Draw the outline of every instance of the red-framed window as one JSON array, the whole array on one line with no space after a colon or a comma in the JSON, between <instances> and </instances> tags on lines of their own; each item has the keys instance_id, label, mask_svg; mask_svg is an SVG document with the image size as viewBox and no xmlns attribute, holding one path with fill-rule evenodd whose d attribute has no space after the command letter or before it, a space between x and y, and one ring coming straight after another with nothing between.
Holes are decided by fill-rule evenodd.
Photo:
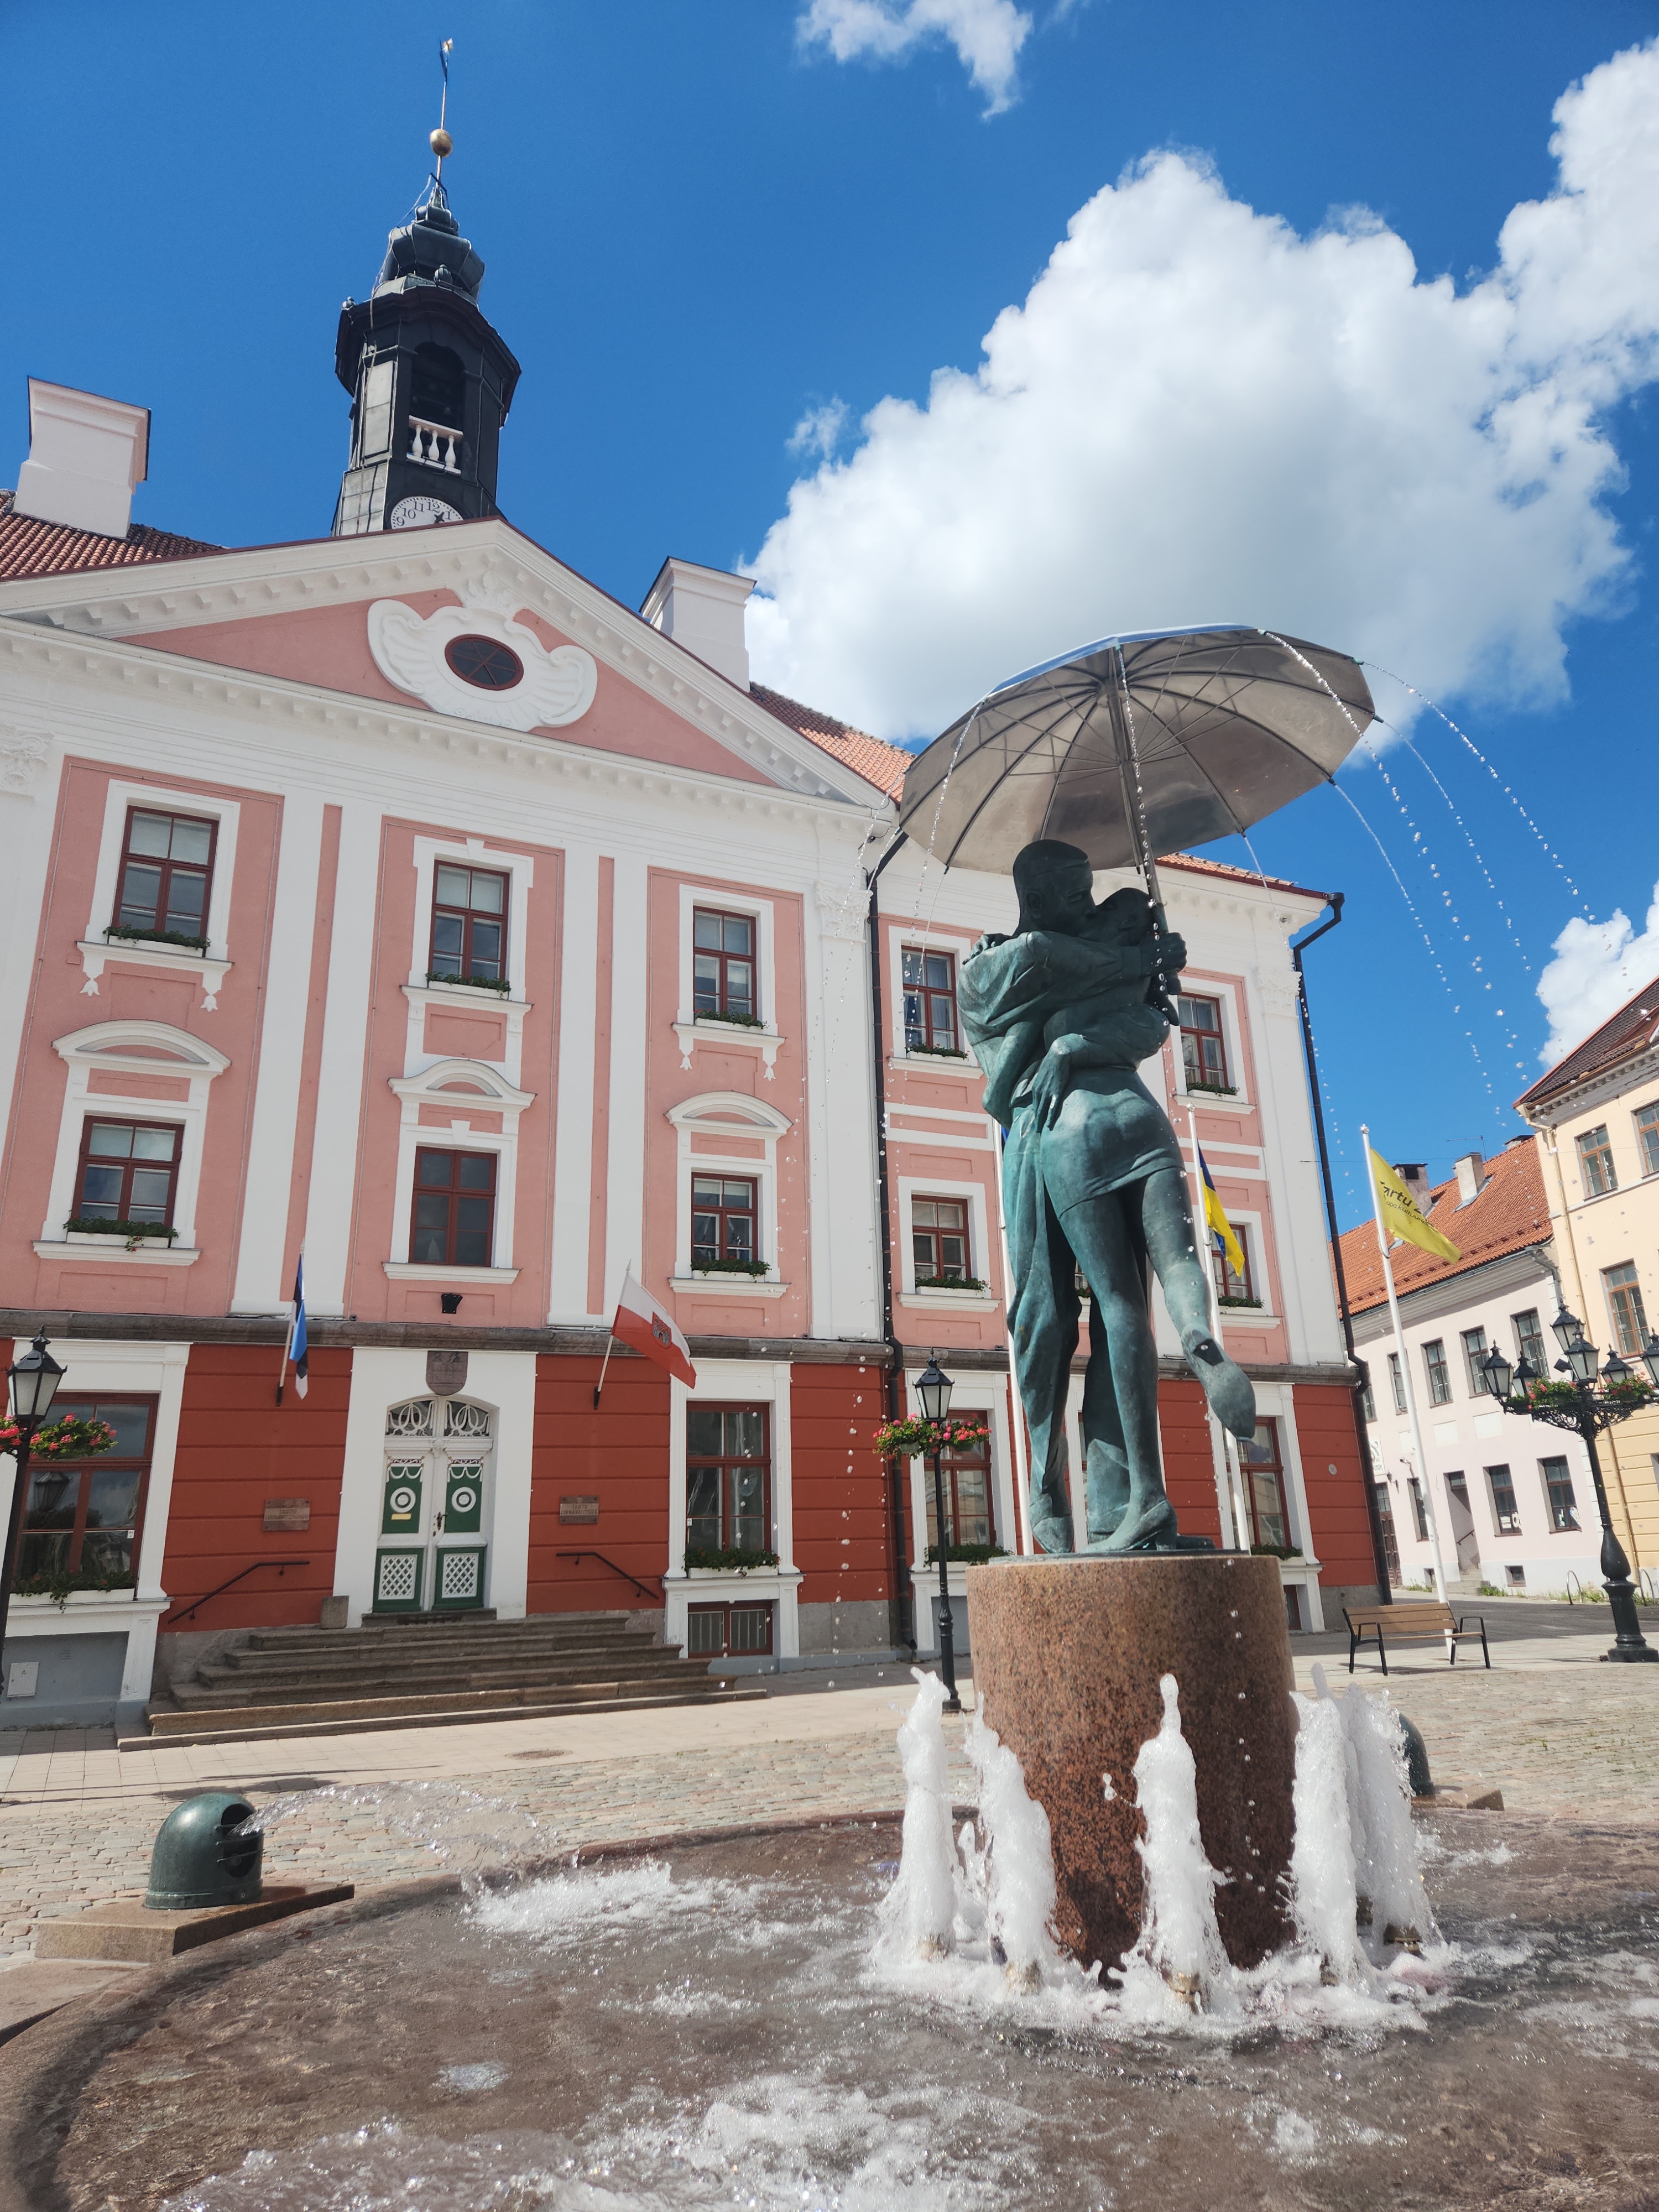
<instances>
[{"instance_id":1,"label":"red-framed window","mask_svg":"<svg viewBox=\"0 0 1659 2212\"><path fill-rule=\"evenodd\" d=\"M170 934L204 941L218 824L215 818L190 817L134 805L128 810L112 927L123 930Z\"/></svg>"},{"instance_id":2,"label":"red-framed window","mask_svg":"<svg viewBox=\"0 0 1659 2212\"><path fill-rule=\"evenodd\" d=\"M688 1607L688 1656L745 1656L769 1655L773 1650L773 1607L767 1603L752 1602L738 1604L695 1604Z\"/></svg>"},{"instance_id":3,"label":"red-framed window","mask_svg":"<svg viewBox=\"0 0 1659 2212\"><path fill-rule=\"evenodd\" d=\"M1244 1263L1243 1273L1236 1269L1227 1254L1217 1249L1211 1237L1211 1262L1218 1300L1260 1304L1259 1294L1255 1285L1250 1224L1235 1222L1234 1231Z\"/></svg>"},{"instance_id":4,"label":"red-framed window","mask_svg":"<svg viewBox=\"0 0 1659 2212\"><path fill-rule=\"evenodd\" d=\"M945 1483L948 1547L991 1545L995 1542L988 1438L953 1447L941 1455L941 1469ZM937 1503L931 1456L924 1463L928 1559L937 1559L938 1534Z\"/></svg>"},{"instance_id":5,"label":"red-framed window","mask_svg":"<svg viewBox=\"0 0 1659 2212\"><path fill-rule=\"evenodd\" d=\"M907 946L902 952L903 1011L906 1049L956 1054L961 1051L957 1014L956 961L952 954Z\"/></svg>"},{"instance_id":6,"label":"red-framed window","mask_svg":"<svg viewBox=\"0 0 1659 2212\"><path fill-rule=\"evenodd\" d=\"M422 1149L416 1152L410 1259L416 1263L486 1267L491 1265L497 1160L494 1152Z\"/></svg>"},{"instance_id":7,"label":"red-framed window","mask_svg":"<svg viewBox=\"0 0 1659 2212\"><path fill-rule=\"evenodd\" d=\"M693 1267L712 1267L721 1261L754 1262L758 1259L757 1185L753 1178L694 1175L692 1194L691 1255Z\"/></svg>"},{"instance_id":8,"label":"red-framed window","mask_svg":"<svg viewBox=\"0 0 1659 2212\"><path fill-rule=\"evenodd\" d=\"M1219 1000L1182 993L1177 1001L1186 1088L1230 1091L1233 1088L1229 1073Z\"/></svg>"},{"instance_id":9,"label":"red-framed window","mask_svg":"<svg viewBox=\"0 0 1659 2212\"><path fill-rule=\"evenodd\" d=\"M771 1550L769 1430L769 1407L696 1403L686 1407L687 1547L714 1552L732 1548L756 1551Z\"/></svg>"},{"instance_id":10,"label":"red-framed window","mask_svg":"<svg viewBox=\"0 0 1659 2212\"><path fill-rule=\"evenodd\" d=\"M115 1431L113 1449L83 1465L33 1461L18 1554L17 1581L26 1585L33 1577L61 1573L106 1579L135 1576L157 1403L154 1397L118 1395L57 1400L52 1415L101 1420Z\"/></svg>"},{"instance_id":11,"label":"red-framed window","mask_svg":"<svg viewBox=\"0 0 1659 2212\"><path fill-rule=\"evenodd\" d=\"M1243 1472L1251 1514L1253 1544L1287 1550L1292 1543L1286 1501L1279 1422L1273 1417L1259 1419L1254 1439L1243 1447Z\"/></svg>"},{"instance_id":12,"label":"red-framed window","mask_svg":"<svg viewBox=\"0 0 1659 2212\"><path fill-rule=\"evenodd\" d=\"M440 861L435 865L429 974L439 978L477 977L496 982L506 977L507 895L508 876L504 872Z\"/></svg>"},{"instance_id":13,"label":"red-framed window","mask_svg":"<svg viewBox=\"0 0 1659 2212\"><path fill-rule=\"evenodd\" d=\"M973 1277L967 1200L918 1195L911 1200L912 1234L915 1277L918 1284L940 1280L958 1281Z\"/></svg>"},{"instance_id":14,"label":"red-framed window","mask_svg":"<svg viewBox=\"0 0 1659 2212\"><path fill-rule=\"evenodd\" d=\"M179 1126L88 1118L83 1124L74 1215L81 1219L172 1224L183 1131Z\"/></svg>"},{"instance_id":15,"label":"red-framed window","mask_svg":"<svg viewBox=\"0 0 1659 2212\"><path fill-rule=\"evenodd\" d=\"M751 915L696 907L693 914L693 979L694 1013L736 1017L753 1023L759 1016L756 952L757 920Z\"/></svg>"}]
</instances>

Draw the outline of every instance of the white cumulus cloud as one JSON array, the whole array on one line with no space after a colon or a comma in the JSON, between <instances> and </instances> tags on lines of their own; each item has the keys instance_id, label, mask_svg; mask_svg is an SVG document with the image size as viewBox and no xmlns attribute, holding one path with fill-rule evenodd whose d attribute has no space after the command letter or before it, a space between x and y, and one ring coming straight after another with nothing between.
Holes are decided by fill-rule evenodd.
<instances>
[{"instance_id":1,"label":"white cumulus cloud","mask_svg":"<svg viewBox=\"0 0 1659 2212\"><path fill-rule=\"evenodd\" d=\"M832 455L843 434L849 411L845 403L837 397L807 410L799 420L787 443L789 452L815 453L823 460Z\"/></svg>"},{"instance_id":2,"label":"white cumulus cloud","mask_svg":"<svg viewBox=\"0 0 1659 2212\"><path fill-rule=\"evenodd\" d=\"M986 95L988 116L1005 112L1017 96L1017 58L1032 27L1032 17L1008 0L811 0L796 23L803 46L824 46L837 62L866 57L883 60L898 60L925 42L944 40L953 47L975 87Z\"/></svg>"},{"instance_id":3,"label":"white cumulus cloud","mask_svg":"<svg viewBox=\"0 0 1659 2212\"><path fill-rule=\"evenodd\" d=\"M1631 564L1606 503L1622 471L1601 418L1659 367L1659 42L1620 53L1565 94L1555 111L1556 189L1508 216L1491 273L1461 292L1448 277L1422 280L1403 239L1363 211L1309 236L1234 199L1203 160L1168 151L1152 156L1083 206L1024 301L1000 313L972 373L941 368L923 404L887 397L865 415L854 449L796 483L756 558L750 642L760 678L884 735L931 734L1006 674L1104 633L1202 621L1260 623L1372 658L1429 693L1542 703L1565 693L1565 627L1572 617L1617 606ZM817 0L824 27L857 11Z\"/></svg>"},{"instance_id":4,"label":"white cumulus cloud","mask_svg":"<svg viewBox=\"0 0 1659 2212\"><path fill-rule=\"evenodd\" d=\"M1537 993L1551 1021L1550 1036L1539 1057L1547 1067L1553 1065L1659 975L1659 883L1656 884L1643 931L1638 933L1625 912L1616 908L1607 920L1598 923L1574 917L1553 942L1554 959L1542 970Z\"/></svg>"}]
</instances>

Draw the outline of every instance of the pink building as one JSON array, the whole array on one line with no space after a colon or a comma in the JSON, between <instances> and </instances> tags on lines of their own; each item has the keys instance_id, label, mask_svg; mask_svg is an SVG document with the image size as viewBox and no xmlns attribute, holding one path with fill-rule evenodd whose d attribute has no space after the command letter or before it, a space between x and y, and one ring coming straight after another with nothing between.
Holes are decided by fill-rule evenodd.
<instances>
[{"instance_id":1,"label":"pink building","mask_svg":"<svg viewBox=\"0 0 1659 2212\"><path fill-rule=\"evenodd\" d=\"M353 397L351 452L332 536L228 550L129 524L149 435L143 410L32 383L32 450L0 519L0 812L5 826L0 1046L6 1077L0 1240L6 1330L20 1341L44 1325L69 1372L62 1399L112 1421L117 1452L31 1486L0 1726L139 1717L268 1630L284 1650L386 1615L616 1616L731 1676L931 1644L930 1610L913 1596L931 1533L919 1462L895 1493L870 1436L934 1346L992 1429L988 1451L950 1469L953 1542L1017 1548L1023 1540L1004 1334L995 1140L954 1012L958 965L981 930L1010 925L1012 887L896 850L870 896L907 756L750 681L741 577L670 559L635 614L507 523L495 507L497 442L519 368L477 306L482 267L439 197L392 239L372 315L347 304L336 365ZM1169 1479L1187 1524L1280 1549L1293 1620L1378 1580L1326 1248L1288 938L1324 910L1322 895L1181 859L1166 881L1194 961L1164 1077L1178 1131L1194 1122L1250 1264L1220 1285L1226 1341L1257 1378L1264 1423L1255 1466L1229 1463L1165 1328ZM696 1389L619 1356L593 1406L610 1312L629 1268L678 1317L698 1364ZM303 1247L312 1346L309 1395L275 1399L291 1286Z\"/></svg>"}]
</instances>

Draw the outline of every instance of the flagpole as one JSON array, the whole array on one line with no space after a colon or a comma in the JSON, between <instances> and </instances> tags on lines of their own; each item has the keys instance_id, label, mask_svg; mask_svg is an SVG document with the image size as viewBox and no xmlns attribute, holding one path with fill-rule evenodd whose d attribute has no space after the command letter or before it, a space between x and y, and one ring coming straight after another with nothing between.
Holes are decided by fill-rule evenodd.
<instances>
[{"instance_id":1,"label":"flagpole","mask_svg":"<svg viewBox=\"0 0 1659 2212\"><path fill-rule=\"evenodd\" d=\"M612 1310L613 1327L607 1340L607 1346L601 1369L601 1373L594 1389L593 1407L596 1411L599 1405L601 1394L615 1340L614 1324L616 1307L613 1304ZM632 1269L624 1271L624 1291L629 1276Z\"/></svg>"},{"instance_id":2,"label":"flagpole","mask_svg":"<svg viewBox=\"0 0 1659 2212\"><path fill-rule=\"evenodd\" d=\"M1249 1515L1242 1474L1236 1460L1236 1440L1212 1412L1207 1415L1220 1435L1229 1516L1234 1523L1235 1546L1240 1550L1248 1550ZM1207 1263L1210 1231L1205 1204L1201 1154L1197 1136L1194 1111L1188 1098L1187 1114L1193 1147L1197 1209L1194 1221L1195 1231L1203 1242ZM1219 1321L1213 1269L1206 1264L1205 1271L1210 1331L1219 1343Z\"/></svg>"},{"instance_id":3,"label":"flagpole","mask_svg":"<svg viewBox=\"0 0 1659 2212\"><path fill-rule=\"evenodd\" d=\"M287 1332L284 1336L283 1351L279 1363L278 1381L276 1392L276 1404L279 1408L283 1401L286 1371L294 1332L294 1319L291 1316Z\"/></svg>"},{"instance_id":4,"label":"flagpole","mask_svg":"<svg viewBox=\"0 0 1659 2212\"><path fill-rule=\"evenodd\" d=\"M1381 1196L1371 1160L1371 1149L1369 1128L1362 1123L1360 1132L1365 1152L1366 1170L1373 1192L1374 1214L1392 1325L1395 1333L1421 1488L1425 1500L1437 1593L1443 1602L1448 1598L1447 1582L1437 1532L1437 1522L1413 1378L1399 1310L1388 1238L1382 1218Z\"/></svg>"}]
</instances>

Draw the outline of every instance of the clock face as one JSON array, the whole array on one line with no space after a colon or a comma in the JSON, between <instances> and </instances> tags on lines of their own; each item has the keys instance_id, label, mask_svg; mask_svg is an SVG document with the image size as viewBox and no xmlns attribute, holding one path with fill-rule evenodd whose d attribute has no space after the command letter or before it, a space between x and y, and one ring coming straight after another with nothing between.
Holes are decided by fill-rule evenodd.
<instances>
[{"instance_id":1,"label":"clock face","mask_svg":"<svg viewBox=\"0 0 1659 2212\"><path fill-rule=\"evenodd\" d=\"M416 495L405 498L397 504L387 519L387 528L396 530L459 521L463 519L458 511L442 501L429 495Z\"/></svg>"}]
</instances>

